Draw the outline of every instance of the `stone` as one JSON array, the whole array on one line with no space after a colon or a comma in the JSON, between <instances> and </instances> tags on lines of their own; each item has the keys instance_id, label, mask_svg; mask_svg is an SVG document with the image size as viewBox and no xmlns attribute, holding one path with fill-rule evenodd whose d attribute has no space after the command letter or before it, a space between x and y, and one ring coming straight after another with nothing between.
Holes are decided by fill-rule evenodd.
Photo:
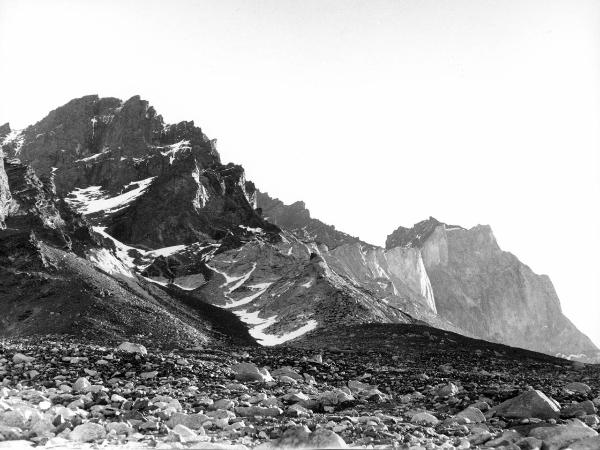
<instances>
[{"instance_id":1,"label":"stone","mask_svg":"<svg viewBox=\"0 0 600 450\"><path fill-rule=\"evenodd\" d=\"M272 377L266 369L260 369L255 365L251 363L239 363L231 367L234 371L234 375L236 380L241 381L253 381L266 382L273 381Z\"/></svg>"},{"instance_id":2,"label":"stone","mask_svg":"<svg viewBox=\"0 0 600 450\"><path fill-rule=\"evenodd\" d=\"M330 449L347 448L345 441L336 433L330 430L320 428L311 433L309 429L305 426L297 426L286 429L279 438L274 441L256 447L255 450L280 449Z\"/></svg>"},{"instance_id":3,"label":"stone","mask_svg":"<svg viewBox=\"0 0 600 450\"><path fill-rule=\"evenodd\" d=\"M29 363L35 360L35 358L33 357L28 356L21 353L16 353L13 357L12 359L14 364L25 363Z\"/></svg>"},{"instance_id":4,"label":"stone","mask_svg":"<svg viewBox=\"0 0 600 450\"><path fill-rule=\"evenodd\" d=\"M559 406L555 401L550 399L542 392L538 390L530 390L524 392L518 396L510 399L492 409L496 415L508 418L538 418L543 419L558 418L560 414Z\"/></svg>"},{"instance_id":5,"label":"stone","mask_svg":"<svg viewBox=\"0 0 600 450\"><path fill-rule=\"evenodd\" d=\"M439 396L440 397L447 397L456 395L459 391L457 386L453 383L449 383L439 388L435 391L435 395Z\"/></svg>"},{"instance_id":6,"label":"stone","mask_svg":"<svg viewBox=\"0 0 600 450\"><path fill-rule=\"evenodd\" d=\"M569 450L600 450L600 436L593 437L589 437L578 440L568 445Z\"/></svg>"},{"instance_id":7,"label":"stone","mask_svg":"<svg viewBox=\"0 0 600 450\"><path fill-rule=\"evenodd\" d=\"M348 388L354 393L359 393L365 391L371 390L373 387L365 383L363 383L357 380L351 380L349 381L348 382Z\"/></svg>"},{"instance_id":8,"label":"stone","mask_svg":"<svg viewBox=\"0 0 600 450\"><path fill-rule=\"evenodd\" d=\"M121 351L128 353L135 353L144 356L148 354L146 347L140 344L133 343L129 342L124 342L118 346L116 350Z\"/></svg>"},{"instance_id":9,"label":"stone","mask_svg":"<svg viewBox=\"0 0 600 450\"><path fill-rule=\"evenodd\" d=\"M263 416L268 417L274 417L279 416L284 413L280 408L276 407L269 407L253 406L248 407L235 407L235 413L240 416L245 417Z\"/></svg>"},{"instance_id":10,"label":"stone","mask_svg":"<svg viewBox=\"0 0 600 450\"><path fill-rule=\"evenodd\" d=\"M529 432L529 436L542 440L543 444L545 450L558 450L563 448L576 441L586 438L598 436L597 432L577 419L573 419L566 424L562 425L557 425L546 427L538 427L533 429Z\"/></svg>"},{"instance_id":11,"label":"stone","mask_svg":"<svg viewBox=\"0 0 600 450\"><path fill-rule=\"evenodd\" d=\"M454 416L456 418L464 418L468 419L470 423L478 423L485 422L486 419L482 411L477 408L469 406L465 409Z\"/></svg>"},{"instance_id":12,"label":"stone","mask_svg":"<svg viewBox=\"0 0 600 450\"><path fill-rule=\"evenodd\" d=\"M297 381L303 381L303 376L297 373L295 370L288 366L284 366L284 367L279 368L272 371L271 374L274 378L288 377L293 379Z\"/></svg>"},{"instance_id":13,"label":"stone","mask_svg":"<svg viewBox=\"0 0 600 450\"><path fill-rule=\"evenodd\" d=\"M179 438L180 442L185 443L192 442L196 442L200 440L200 438L197 433L184 425L178 424L173 428L172 432Z\"/></svg>"},{"instance_id":14,"label":"stone","mask_svg":"<svg viewBox=\"0 0 600 450\"><path fill-rule=\"evenodd\" d=\"M565 389L569 391L587 394L591 392L591 388L587 384L579 382L571 382L565 386Z\"/></svg>"},{"instance_id":15,"label":"stone","mask_svg":"<svg viewBox=\"0 0 600 450\"><path fill-rule=\"evenodd\" d=\"M432 426L436 425L439 421L436 417L429 413L425 412L415 413L411 418L411 423L424 424L426 424Z\"/></svg>"},{"instance_id":16,"label":"stone","mask_svg":"<svg viewBox=\"0 0 600 450\"><path fill-rule=\"evenodd\" d=\"M128 435L132 434L134 430L132 426L124 422L111 422L106 425L106 428L109 433L110 432L114 430L115 434L120 435Z\"/></svg>"},{"instance_id":17,"label":"stone","mask_svg":"<svg viewBox=\"0 0 600 450\"><path fill-rule=\"evenodd\" d=\"M566 418L582 416L591 415L596 414L597 410L594 404L590 399L585 401L573 404L569 404L564 406L561 411L561 416Z\"/></svg>"},{"instance_id":18,"label":"stone","mask_svg":"<svg viewBox=\"0 0 600 450\"><path fill-rule=\"evenodd\" d=\"M228 399L221 399L216 401L211 405L210 405L209 409L213 410L222 409L230 409L234 407L234 403L232 400Z\"/></svg>"},{"instance_id":19,"label":"stone","mask_svg":"<svg viewBox=\"0 0 600 450\"><path fill-rule=\"evenodd\" d=\"M84 377L79 377L73 385L72 387L75 392L84 393L89 392L91 388L91 384L88 379Z\"/></svg>"},{"instance_id":20,"label":"stone","mask_svg":"<svg viewBox=\"0 0 600 450\"><path fill-rule=\"evenodd\" d=\"M92 442L97 440L102 439L106 436L106 432L103 426L99 424L91 422L88 422L77 426L72 430L68 437L72 440L80 442Z\"/></svg>"},{"instance_id":21,"label":"stone","mask_svg":"<svg viewBox=\"0 0 600 450\"><path fill-rule=\"evenodd\" d=\"M144 372L140 373L140 378L145 379L150 379L155 378L158 374L158 372L156 371L152 371L148 372Z\"/></svg>"},{"instance_id":22,"label":"stone","mask_svg":"<svg viewBox=\"0 0 600 450\"><path fill-rule=\"evenodd\" d=\"M539 439L532 437L524 437L524 438L517 440L515 443L519 449L524 450L541 450L544 442Z\"/></svg>"}]
</instances>

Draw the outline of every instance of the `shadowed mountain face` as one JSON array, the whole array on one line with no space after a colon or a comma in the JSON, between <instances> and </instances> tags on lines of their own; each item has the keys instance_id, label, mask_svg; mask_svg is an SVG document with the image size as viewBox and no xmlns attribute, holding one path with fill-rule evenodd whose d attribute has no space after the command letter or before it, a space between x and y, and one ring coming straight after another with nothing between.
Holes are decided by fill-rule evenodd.
<instances>
[{"instance_id":1,"label":"shadowed mountain face","mask_svg":"<svg viewBox=\"0 0 600 450\"><path fill-rule=\"evenodd\" d=\"M387 238L387 248L409 247L420 250L432 288L438 314L473 335L514 346L550 353L594 355L597 351L593 343L572 324L562 313L559 300L550 279L545 275L537 275L513 255L500 249L490 227L480 225L468 230L460 227L447 225L432 218L415 225L412 229L400 228Z\"/></svg>"},{"instance_id":2,"label":"shadowed mountain face","mask_svg":"<svg viewBox=\"0 0 600 450\"><path fill-rule=\"evenodd\" d=\"M164 343L230 342L274 345L346 326L376 323L425 324L464 334L551 353L578 354L596 352L594 345L563 316L550 279L536 275L512 255L499 249L488 226L468 230L429 219L409 228L400 228L388 237L385 249L364 242L312 217L302 201L289 205L256 190L239 165L222 165L214 143L192 121L167 125L153 107L137 96L127 100L86 96L67 103L24 131L12 131L8 125L0 126L0 147L7 157L0 167L0 292L8 313L0 324L0 334L13 336L45 332L76 333L99 339L140 334Z\"/></svg>"},{"instance_id":3,"label":"shadowed mountain face","mask_svg":"<svg viewBox=\"0 0 600 450\"><path fill-rule=\"evenodd\" d=\"M0 233L0 335L6 337L53 334L70 334L102 341L122 340L134 336L143 336L147 341L170 346L237 343L242 344L255 344L246 328L235 315L215 307L198 298L190 299L178 292L168 293L162 288L132 273L114 254L114 245L93 231L83 217L73 212L65 202L55 197L51 182L42 182L30 167L12 160L0 167L0 178L7 182L1 185L3 197L9 199L4 209L4 226Z\"/></svg>"},{"instance_id":4,"label":"shadowed mountain face","mask_svg":"<svg viewBox=\"0 0 600 450\"><path fill-rule=\"evenodd\" d=\"M222 165L213 140L208 139L192 122L182 122L173 125L165 124L161 116L145 101L136 96L124 102L118 99L87 96L72 101L53 111L44 119L19 133L11 133L8 126L4 127L5 138L2 146L8 157L16 157L33 168L39 177L53 180L58 196L63 197L76 208L86 206L81 210L93 223L106 227L113 236L125 242L150 247L166 246L222 237L239 225L262 228L277 233L278 229L262 220L255 211L255 189L252 183L246 182L243 169L232 164Z\"/></svg>"}]
</instances>

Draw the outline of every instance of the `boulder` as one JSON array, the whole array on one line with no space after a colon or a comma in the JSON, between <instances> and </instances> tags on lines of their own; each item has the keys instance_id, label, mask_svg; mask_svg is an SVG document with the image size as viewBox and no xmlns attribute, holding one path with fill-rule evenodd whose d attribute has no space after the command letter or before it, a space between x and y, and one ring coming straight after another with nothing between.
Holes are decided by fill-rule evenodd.
<instances>
[{"instance_id":1,"label":"boulder","mask_svg":"<svg viewBox=\"0 0 600 450\"><path fill-rule=\"evenodd\" d=\"M587 384L579 382L571 382L565 386L565 389L569 391L587 394L591 392L591 388Z\"/></svg>"},{"instance_id":2,"label":"boulder","mask_svg":"<svg viewBox=\"0 0 600 450\"><path fill-rule=\"evenodd\" d=\"M539 439L543 441L543 448L546 450L559 450L573 443L582 439L598 436L597 432L577 419L573 419L564 425L558 425L547 427L538 427L533 429L529 432L529 436Z\"/></svg>"},{"instance_id":3,"label":"boulder","mask_svg":"<svg viewBox=\"0 0 600 450\"><path fill-rule=\"evenodd\" d=\"M411 423L421 424L425 424L431 426L432 426L436 425L439 421L436 417L431 414L427 412L422 412L414 414L411 418Z\"/></svg>"},{"instance_id":4,"label":"boulder","mask_svg":"<svg viewBox=\"0 0 600 450\"><path fill-rule=\"evenodd\" d=\"M447 397L456 395L459 391L457 386L453 383L449 383L439 388L435 391L435 395L439 396L440 397Z\"/></svg>"},{"instance_id":5,"label":"boulder","mask_svg":"<svg viewBox=\"0 0 600 450\"><path fill-rule=\"evenodd\" d=\"M256 381L263 382L274 381L270 374L266 369L260 369L255 365L251 363L240 363L233 366L234 374L236 380L241 381Z\"/></svg>"},{"instance_id":6,"label":"boulder","mask_svg":"<svg viewBox=\"0 0 600 450\"><path fill-rule=\"evenodd\" d=\"M281 437L273 441L261 445L255 448L257 450L280 449L332 449L347 448L345 441L338 435L334 432L330 430L320 428L311 433L309 429L305 426L295 426L284 431Z\"/></svg>"},{"instance_id":7,"label":"boulder","mask_svg":"<svg viewBox=\"0 0 600 450\"><path fill-rule=\"evenodd\" d=\"M202 429L202 424L210 420L210 418L203 414L187 414L179 412L175 412L170 418L166 424L171 428L173 428L177 425L183 425L193 430L198 430Z\"/></svg>"},{"instance_id":8,"label":"boulder","mask_svg":"<svg viewBox=\"0 0 600 450\"><path fill-rule=\"evenodd\" d=\"M69 434L69 438L74 441L83 442L90 442L102 439L106 436L106 432L103 426L96 423L91 422L87 422L87 423L79 425Z\"/></svg>"},{"instance_id":9,"label":"boulder","mask_svg":"<svg viewBox=\"0 0 600 450\"><path fill-rule=\"evenodd\" d=\"M92 385L91 384L86 377L81 377L76 380L72 387L75 392L84 393L86 393L90 391Z\"/></svg>"},{"instance_id":10,"label":"boulder","mask_svg":"<svg viewBox=\"0 0 600 450\"><path fill-rule=\"evenodd\" d=\"M143 356L147 355L147 350L144 345L128 342L124 342L118 346L116 350L121 351L128 353L135 353L139 354Z\"/></svg>"},{"instance_id":11,"label":"boulder","mask_svg":"<svg viewBox=\"0 0 600 450\"><path fill-rule=\"evenodd\" d=\"M543 419L558 418L560 414L560 409L557 402L549 398L542 392L538 390L529 390L516 397L507 400L498 406L492 409L496 415L508 418L539 418Z\"/></svg>"},{"instance_id":12,"label":"boulder","mask_svg":"<svg viewBox=\"0 0 600 450\"><path fill-rule=\"evenodd\" d=\"M482 411L477 408L469 406L465 409L454 416L456 418L461 418L468 419L470 423L478 423L485 422L486 419Z\"/></svg>"},{"instance_id":13,"label":"boulder","mask_svg":"<svg viewBox=\"0 0 600 450\"><path fill-rule=\"evenodd\" d=\"M15 364L22 363L28 363L32 362L36 358L28 356L21 353L16 353L13 357L12 359Z\"/></svg>"},{"instance_id":14,"label":"boulder","mask_svg":"<svg viewBox=\"0 0 600 450\"><path fill-rule=\"evenodd\" d=\"M182 443L196 442L200 440L199 435L194 431L182 424L178 424L172 430L173 434L177 436Z\"/></svg>"}]
</instances>

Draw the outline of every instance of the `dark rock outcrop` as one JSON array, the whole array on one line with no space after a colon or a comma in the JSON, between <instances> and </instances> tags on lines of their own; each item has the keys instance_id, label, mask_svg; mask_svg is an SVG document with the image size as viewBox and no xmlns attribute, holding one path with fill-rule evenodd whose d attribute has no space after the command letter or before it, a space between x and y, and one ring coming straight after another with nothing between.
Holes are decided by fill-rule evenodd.
<instances>
[{"instance_id":1,"label":"dark rock outcrop","mask_svg":"<svg viewBox=\"0 0 600 450\"><path fill-rule=\"evenodd\" d=\"M72 100L3 145L8 155L32 166L38 176L53 180L58 195L67 199L96 225L107 227L116 238L125 242L153 248L214 238L219 239L229 233L240 233L239 226L259 227L273 234L275 240L278 228L264 221L255 211L255 187L245 180L243 168L232 164L222 165L213 142L192 121L168 125L149 103L136 96L124 102L114 98L103 98L93 95ZM97 205L103 202L108 206Z\"/></svg>"},{"instance_id":2,"label":"dark rock outcrop","mask_svg":"<svg viewBox=\"0 0 600 450\"><path fill-rule=\"evenodd\" d=\"M168 292L130 272L116 256L112 242L102 242L82 216L72 211L66 203L56 198L51 181L42 182L30 167L14 161L6 161L6 180L11 195L6 218L6 226L0 232L0 336L5 337L56 334L69 334L98 341L142 335L148 340L162 345L201 344L207 342L253 344L254 342L243 323L233 314L215 307L197 297L192 299L179 292Z\"/></svg>"}]
</instances>

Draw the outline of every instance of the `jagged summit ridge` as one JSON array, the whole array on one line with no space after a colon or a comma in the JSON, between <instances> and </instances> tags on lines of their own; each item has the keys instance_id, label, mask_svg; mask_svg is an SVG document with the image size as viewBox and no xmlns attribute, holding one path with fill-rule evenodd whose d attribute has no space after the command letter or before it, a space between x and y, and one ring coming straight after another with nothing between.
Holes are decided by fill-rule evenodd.
<instances>
[{"instance_id":1,"label":"jagged summit ridge","mask_svg":"<svg viewBox=\"0 0 600 450\"><path fill-rule=\"evenodd\" d=\"M106 227L118 240L154 248L215 238L219 239L240 226L257 227L276 233L278 229L263 220L255 210L256 192L254 185L246 180L243 167L232 164L222 165L214 141L210 139L191 121L168 125L148 102L135 96L124 102L115 98L102 98L92 95L73 100L53 111L45 118L16 135L3 139L3 147L7 154L31 165L42 179L51 178L59 196L66 198L72 206L90 219L94 225Z\"/></svg>"}]
</instances>

